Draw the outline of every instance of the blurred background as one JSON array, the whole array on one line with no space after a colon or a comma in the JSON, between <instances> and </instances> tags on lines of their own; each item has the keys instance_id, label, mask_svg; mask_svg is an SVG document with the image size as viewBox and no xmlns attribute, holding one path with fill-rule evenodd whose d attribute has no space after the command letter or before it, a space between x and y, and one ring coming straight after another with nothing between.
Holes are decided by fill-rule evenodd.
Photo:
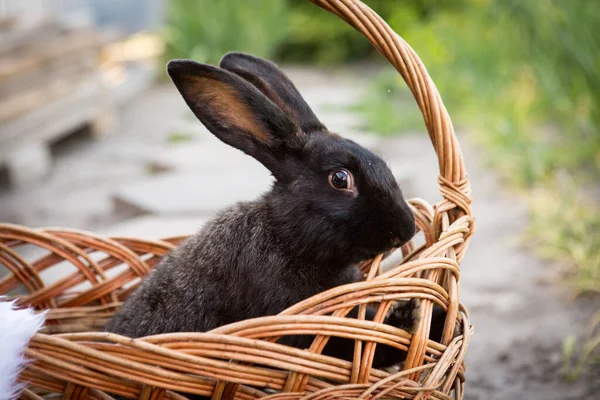
<instances>
[{"instance_id":1,"label":"blurred background","mask_svg":"<svg viewBox=\"0 0 600 400\"><path fill-rule=\"evenodd\" d=\"M433 203L440 199L436 189L437 163L415 101L397 73L382 61L364 37L328 13L303 0L0 0L0 221L33 226L63 226L111 234L159 237L193 232L218 209L236 201L253 198L270 186L270 176L259 164L217 141L196 121L164 74L166 60L182 57L215 64L228 51L238 50L271 59L281 64L328 128L349 137L386 157L408 197L421 197ZM366 0L367 4L384 18L421 56L453 117L472 183L477 230L462 268L462 300L471 311L476 330L467 360L467 399L593 399L600 390L600 58L600 2L589 0Z\"/></svg>"}]
</instances>

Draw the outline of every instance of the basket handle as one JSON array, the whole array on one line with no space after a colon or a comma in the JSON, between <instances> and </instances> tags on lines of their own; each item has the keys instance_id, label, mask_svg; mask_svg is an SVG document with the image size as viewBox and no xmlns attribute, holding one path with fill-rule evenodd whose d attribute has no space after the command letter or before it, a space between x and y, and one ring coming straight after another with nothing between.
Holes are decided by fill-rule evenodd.
<instances>
[{"instance_id":1,"label":"basket handle","mask_svg":"<svg viewBox=\"0 0 600 400\"><path fill-rule=\"evenodd\" d=\"M459 213L451 220L463 215L471 215L470 187L463 160L462 154L451 120L438 91L421 60L415 52L399 35L395 33L383 19L367 6L358 0L308 0L318 6L336 15L363 34L371 43L395 68L400 74L410 89L423 115L426 127L438 158L440 175L438 181L441 194L452 206L446 204L445 211L458 207Z\"/></svg>"}]
</instances>

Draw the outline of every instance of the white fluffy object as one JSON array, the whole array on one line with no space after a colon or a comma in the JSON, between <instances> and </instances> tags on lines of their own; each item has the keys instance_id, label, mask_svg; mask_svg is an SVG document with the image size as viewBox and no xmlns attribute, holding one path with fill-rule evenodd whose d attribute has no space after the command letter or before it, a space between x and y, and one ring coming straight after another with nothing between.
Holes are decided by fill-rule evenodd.
<instances>
[{"instance_id":1,"label":"white fluffy object","mask_svg":"<svg viewBox=\"0 0 600 400\"><path fill-rule=\"evenodd\" d=\"M25 385L17 383L17 378L24 368L26 361L24 355L24 350L33 336L43 325L45 317L45 313L36 313L33 309L29 308L20 310L15 307L14 302L5 301L5 298L0 297L0 400L12 400L18 398Z\"/></svg>"}]
</instances>

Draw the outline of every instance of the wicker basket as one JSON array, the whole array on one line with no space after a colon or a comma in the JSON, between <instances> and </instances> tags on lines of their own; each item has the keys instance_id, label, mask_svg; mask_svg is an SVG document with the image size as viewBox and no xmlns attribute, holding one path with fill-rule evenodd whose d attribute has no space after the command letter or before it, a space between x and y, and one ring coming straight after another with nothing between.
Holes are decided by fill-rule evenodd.
<instances>
[{"instance_id":1,"label":"wicker basket","mask_svg":"<svg viewBox=\"0 0 600 400\"><path fill-rule=\"evenodd\" d=\"M125 238L105 238L84 232L61 229L34 230L7 224L0 225L0 263L12 272L0 280L0 294L11 294L18 286L24 286L30 294L20 297L21 304L49 310L46 326L30 343L26 354L32 360L20 378L29 384L22 398L38 399L50 393L62 394L63 399L110 399L115 395L143 399L184 399L180 393L192 393L210 396L214 399L352 399L356 398L439 399L462 399L464 388L464 358L472 331L467 312L459 303L459 266L473 230L470 201L470 188L451 122L437 90L417 55L377 14L357 0L309 0L333 13L364 34L402 75L422 111L427 129L438 156L440 172L438 180L442 199L434 207L419 199L409 201L426 244L417 247L411 242L402 248L404 258L401 264L386 272L381 271L381 255L363 264L364 281L332 289L304 301L277 315L239 322L204 333L178 333L135 339L98 331L135 287L163 256L175 247L182 237L153 241ZM422 321L414 335L380 323L395 298L421 298ZM408 354L403 370L394 373L373 369L372 364L375 346L380 343L407 350ZM354 359L352 363L319 354L331 335L355 339ZM428 340L433 304L438 304L448 311L441 344ZM299 350L276 343L277 338L288 334L312 334L316 337L309 350ZM376 321L364 321L366 304L378 305ZM62 279L46 283L42 278L48 270L60 271ZM360 319L343 318L355 305L361 305ZM34 261L25 260L17 250L24 247L37 255ZM457 325L460 329L459 336L453 337Z\"/></svg>"}]
</instances>

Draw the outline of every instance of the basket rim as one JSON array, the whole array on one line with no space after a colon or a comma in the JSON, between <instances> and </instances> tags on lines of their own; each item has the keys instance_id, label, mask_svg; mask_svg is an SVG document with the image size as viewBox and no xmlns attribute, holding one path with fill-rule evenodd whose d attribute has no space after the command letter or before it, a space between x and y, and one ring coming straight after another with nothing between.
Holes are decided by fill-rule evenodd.
<instances>
[{"instance_id":1,"label":"basket rim","mask_svg":"<svg viewBox=\"0 0 600 400\"><path fill-rule=\"evenodd\" d=\"M34 359L21 377L50 390L57 389L66 379L69 396L104 398L100 390L112 390L121 395L139 395L143 398L159 398L168 390L178 390L172 379L182 379L180 387L192 393L213 393L213 398L251 398L261 392L251 388L252 383L264 384L269 373L283 393L268 397L274 399L325 398L333 393L355 393L361 396L401 393L404 398L423 398L450 399L449 393L453 389L455 398L462 399L464 388L464 357L473 331L466 308L459 301L458 283L461 263L474 228L471 210L470 184L452 122L439 93L422 62L414 50L371 9L359 0L308 0L334 14L363 34L401 75L411 91L420 109L439 164L438 184L442 199L433 207L419 198L410 201L419 229L425 233L426 244L419 249L403 248L404 264L381 274L381 255L363 265L367 280L331 289L297 304L277 315L237 322L205 333L173 333L134 339L112 334L95 332L58 334L37 333L25 354ZM38 305L59 310L48 317L65 319L88 312L95 318L118 304L120 299L114 291L128 282L149 272L161 256L172 250L184 237L150 240L118 237L106 238L79 230L55 228L33 229L0 222L0 261L13 272L15 281L29 282L32 294L28 299L38 301ZM215 380L212 387L204 377L183 375L198 370L191 360L207 362L227 349L243 353L245 349L281 349L296 355L290 362L309 359L331 373L330 378L346 380L350 383L329 386L313 376L315 369L300 364L278 373L240 358L234 367L245 375L228 380L216 362L202 371ZM366 307L366 303L379 302L383 316L397 298L420 297L423 320L413 334L361 318L350 321L345 315L353 306ZM373 369L371 365L376 342L394 344L409 350L403 371L393 374ZM330 335L348 337L357 341L353 363L321 355L321 351ZM315 323L329 328L318 333L308 352L272 342L277 333L314 332ZM51 287L45 287L38 274L59 262L61 258L74 262L77 271ZM441 344L428 339L433 304L439 304L448 312ZM50 250L51 254L30 264L10 248L26 242ZM122 371L127 362L136 371L137 385L126 384L122 377L106 377L112 361ZM92 283L92 289L58 304L54 297L86 280ZM104 273L120 264L129 265L128 271L113 279ZM197 343L218 337L227 337L219 344L224 348L202 347ZM152 367L158 363L173 362L173 371L161 372ZM93 362L78 367L77 360L87 357L97 362L98 370L89 369ZM15 282L0 278L0 294ZM94 251L103 252L107 257L97 261L88 254ZM462 335L453 335L458 322L463 325ZM91 302L100 302L100 307L80 307ZM39 398L30 390L25 396ZM99 344L101 338L114 344ZM320 315L326 311L334 312L331 316ZM264 333L271 326L276 331ZM191 359L184 357L189 349Z\"/></svg>"}]
</instances>

